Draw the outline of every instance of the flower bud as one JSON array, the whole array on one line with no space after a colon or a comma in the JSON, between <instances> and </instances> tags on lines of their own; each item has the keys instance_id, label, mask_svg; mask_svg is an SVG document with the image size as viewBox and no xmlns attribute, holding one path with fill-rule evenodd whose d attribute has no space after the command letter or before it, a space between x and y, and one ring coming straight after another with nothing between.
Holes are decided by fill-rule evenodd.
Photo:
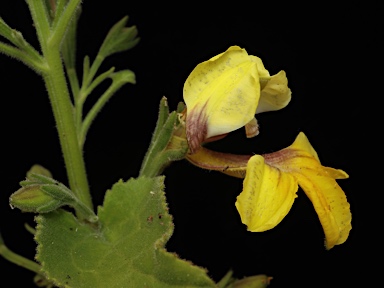
<instances>
[{"instance_id":1,"label":"flower bud","mask_svg":"<svg viewBox=\"0 0 384 288\"><path fill-rule=\"evenodd\" d=\"M10 196L10 204L12 208L16 207L20 209L21 211L26 212L46 213L57 209L65 204L62 200L54 198L48 194L42 189L42 185L30 185L21 188Z\"/></svg>"},{"instance_id":2,"label":"flower bud","mask_svg":"<svg viewBox=\"0 0 384 288\"><path fill-rule=\"evenodd\" d=\"M37 174L44 175L44 176L52 178L52 175L50 171L44 167L38 164L34 164L27 173L27 179L33 179L32 174Z\"/></svg>"}]
</instances>

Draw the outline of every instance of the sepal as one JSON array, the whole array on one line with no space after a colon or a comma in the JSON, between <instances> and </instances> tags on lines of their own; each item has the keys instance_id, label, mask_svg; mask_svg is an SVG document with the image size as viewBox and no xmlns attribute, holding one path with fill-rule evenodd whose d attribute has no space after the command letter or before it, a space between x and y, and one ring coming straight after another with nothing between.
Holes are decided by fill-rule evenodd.
<instances>
[{"instance_id":1,"label":"sepal","mask_svg":"<svg viewBox=\"0 0 384 288\"><path fill-rule=\"evenodd\" d=\"M66 204L66 203L60 200L53 197L47 193L42 189L42 185L38 185L29 185L21 188L11 195L10 200L10 204L12 208L16 207L23 212L28 212L45 213L53 211Z\"/></svg>"},{"instance_id":2,"label":"sepal","mask_svg":"<svg viewBox=\"0 0 384 288\"><path fill-rule=\"evenodd\" d=\"M26 180L20 182L21 188L11 195L9 201L12 208L16 207L17 208L24 212L43 213L51 212L63 206L67 205L74 208L78 213L82 214L87 221L94 223L98 221L98 218L92 210L77 198L73 192L63 184L47 176L30 172Z\"/></svg>"}]
</instances>

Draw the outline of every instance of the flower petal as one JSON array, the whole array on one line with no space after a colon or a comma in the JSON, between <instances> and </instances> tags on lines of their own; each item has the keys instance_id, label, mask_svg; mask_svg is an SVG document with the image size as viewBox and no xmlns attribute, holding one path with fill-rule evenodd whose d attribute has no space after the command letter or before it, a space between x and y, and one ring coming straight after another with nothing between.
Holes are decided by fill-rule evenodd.
<instances>
[{"instance_id":1,"label":"flower petal","mask_svg":"<svg viewBox=\"0 0 384 288\"><path fill-rule=\"evenodd\" d=\"M260 85L256 63L252 61L246 51L237 46L232 46L225 52L197 65L185 82L183 96L188 110L187 111L186 127L188 140L197 138L192 134L197 131L199 126L206 127L202 142L207 138L233 131L243 126L253 119L260 96ZM202 137L200 135L197 140L200 141Z\"/></svg>"},{"instance_id":2,"label":"flower petal","mask_svg":"<svg viewBox=\"0 0 384 288\"><path fill-rule=\"evenodd\" d=\"M262 61L259 57L251 55L249 56L252 62L256 63L258 72L260 79L268 78L269 80L270 76L269 71L265 69L264 65ZM263 86L262 87L263 89Z\"/></svg>"},{"instance_id":3,"label":"flower petal","mask_svg":"<svg viewBox=\"0 0 384 288\"><path fill-rule=\"evenodd\" d=\"M294 177L286 173L283 173L277 169L265 164L263 156L255 155L248 162L245 179L243 183L243 192L237 197L236 206L241 218L243 224L247 225L249 231L256 232L262 232L273 228L282 221L292 207L298 188L297 182Z\"/></svg>"},{"instance_id":4,"label":"flower petal","mask_svg":"<svg viewBox=\"0 0 384 288\"><path fill-rule=\"evenodd\" d=\"M295 177L297 177L299 184L311 201L317 213L325 234L325 244L327 249L330 249L336 245L343 244L347 239L351 228L351 219L350 206L343 191L334 179L332 178L317 174L315 170L309 170L304 175L295 173Z\"/></svg>"},{"instance_id":5,"label":"flower petal","mask_svg":"<svg viewBox=\"0 0 384 288\"><path fill-rule=\"evenodd\" d=\"M263 84L265 81L260 74L260 80L262 87L261 94L258 107L257 106L256 114L269 111L274 111L279 110L287 106L291 99L291 91L288 87L288 82L285 71L281 71L275 75L271 76L266 84Z\"/></svg>"},{"instance_id":6,"label":"flower petal","mask_svg":"<svg viewBox=\"0 0 384 288\"><path fill-rule=\"evenodd\" d=\"M235 177L240 178L244 178L245 176L248 159L252 156L246 155L240 155L218 152L202 147L195 153L191 154L187 154L184 158L194 165L204 169L219 171L225 174Z\"/></svg>"},{"instance_id":7,"label":"flower petal","mask_svg":"<svg viewBox=\"0 0 384 288\"><path fill-rule=\"evenodd\" d=\"M324 169L328 175L330 177L334 179L344 179L349 178L349 175L344 171L339 169L335 169L330 167L327 167L323 166Z\"/></svg>"},{"instance_id":8,"label":"flower petal","mask_svg":"<svg viewBox=\"0 0 384 288\"><path fill-rule=\"evenodd\" d=\"M187 113L186 132L189 148L191 153L195 153L199 149L201 144L207 139L208 129L208 118L206 108L206 103L203 105L197 105Z\"/></svg>"},{"instance_id":9,"label":"flower petal","mask_svg":"<svg viewBox=\"0 0 384 288\"><path fill-rule=\"evenodd\" d=\"M302 132L300 132L296 138L293 144L288 147L289 148L298 150L302 150L307 152L320 162L319 158L316 151L315 150L304 133Z\"/></svg>"},{"instance_id":10,"label":"flower petal","mask_svg":"<svg viewBox=\"0 0 384 288\"><path fill-rule=\"evenodd\" d=\"M319 161L316 152L304 134L300 133L293 144L287 148L274 153L264 155L266 163L283 171L290 174L296 178L299 184L311 201L317 213L325 234L325 244L327 249L330 249L336 245L344 243L348 237L351 228L351 217L350 206L344 192L337 183L335 179L339 179L348 178L348 174L341 170L322 166Z\"/></svg>"}]
</instances>

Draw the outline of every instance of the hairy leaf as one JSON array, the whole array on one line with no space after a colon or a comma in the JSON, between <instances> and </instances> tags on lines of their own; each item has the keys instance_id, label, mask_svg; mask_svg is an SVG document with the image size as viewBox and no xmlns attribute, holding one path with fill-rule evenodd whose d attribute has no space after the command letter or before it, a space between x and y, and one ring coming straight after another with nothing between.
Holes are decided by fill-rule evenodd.
<instances>
[{"instance_id":1,"label":"hairy leaf","mask_svg":"<svg viewBox=\"0 0 384 288\"><path fill-rule=\"evenodd\" d=\"M151 178L140 177L126 182L120 181L114 185L112 189L107 192L103 207L98 208L99 223L98 227L79 222L71 213L61 210L38 216L36 239L38 243L38 252L36 258L41 264L43 271L49 280L53 280L58 285L64 287L215 287L214 283L207 275L205 270L179 258L175 254L167 252L164 247L172 234L173 228L172 218L168 211L163 190L163 177Z\"/></svg>"}]
</instances>

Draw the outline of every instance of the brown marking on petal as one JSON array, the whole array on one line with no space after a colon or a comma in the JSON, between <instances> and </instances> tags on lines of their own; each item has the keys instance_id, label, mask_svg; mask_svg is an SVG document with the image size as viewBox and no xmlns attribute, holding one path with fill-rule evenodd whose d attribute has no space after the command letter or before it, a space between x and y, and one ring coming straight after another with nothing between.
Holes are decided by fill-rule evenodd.
<instances>
[{"instance_id":1,"label":"brown marking on petal","mask_svg":"<svg viewBox=\"0 0 384 288\"><path fill-rule=\"evenodd\" d=\"M207 120L208 118L206 114L206 107L207 103L205 103L203 107L195 107L192 111L187 111L186 128L186 133L189 146L191 154L194 154L200 147L201 143L203 143L206 139L208 127Z\"/></svg>"},{"instance_id":2,"label":"brown marking on petal","mask_svg":"<svg viewBox=\"0 0 384 288\"><path fill-rule=\"evenodd\" d=\"M225 133L227 134L222 134L210 137L204 140L206 141L203 142L207 143L217 141L226 137L229 133Z\"/></svg>"},{"instance_id":3,"label":"brown marking on petal","mask_svg":"<svg viewBox=\"0 0 384 288\"><path fill-rule=\"evenodd\" d=\"M270 166L274 166L274 164L277 164L292 158L296 157L298 153L297 154L297 150L293 149L283 149L272 153L264 154L262 154L263 158L265 159L265 163L269 164Z\"/></svg>"},{"instance_id":4,"label":"brown marking on petal","mask_svg":"<svg viewBox=\"0 0 384 288\"><path fill-rule=\"evenodd\" d=\"M195 165L202 168L211 170L215 170L223 172L229 169L238 168L244 168L247 166L248 160L253 156L249 155L241 155L226 153L219 152L215 151L202 147L196 154L190 155L192 154L186 156L186 159Z\"/></svg>"},{"instance_id":5,"label":"brown marking on petal","mask_svg":"<svg viewBox=\"0 0 384 288\"><path fill-rule=\"evenodd\" d=\"M219 152L213 151L203 147L202 147L194 154L187 154L186 157L187 160L194 165L204 169L219 171L228 175L240 178L244 178L248 160L253 156L249 155L239 155Z\"/></svg>"},{"instance_id":6,"label":"brown marking on petal","mask_svg":"<svg viewBox=\"0 0 384 288\"><path fill-rule=\"evenodd\" d=\"M232 168L230 167L226 170L221 172L227 175L238 178L245 178L246 174L246 170L242 168Z\"/></svg>"},{"instance_id":7,"label":"brown marking on petal","mask_svg":"<svg viewBox=\"0 0 384 288\"><path fill-rule=\"evenodd\" d=\"M285 165L288 160L295 158L306 158L311 159L317 161L315 158L301 150L298 149L286 148L281 150L271 153L261 155L264 157L265 163L273 167L286 172L293 171L291 170L295 167L289 166L289 167ZM296 171L297 169L300 170L303 168L306 169L306 167L299 166L295 166ZM287 171L287 167L288 169L290 171Z\"/></svg>"}]
</instances>

